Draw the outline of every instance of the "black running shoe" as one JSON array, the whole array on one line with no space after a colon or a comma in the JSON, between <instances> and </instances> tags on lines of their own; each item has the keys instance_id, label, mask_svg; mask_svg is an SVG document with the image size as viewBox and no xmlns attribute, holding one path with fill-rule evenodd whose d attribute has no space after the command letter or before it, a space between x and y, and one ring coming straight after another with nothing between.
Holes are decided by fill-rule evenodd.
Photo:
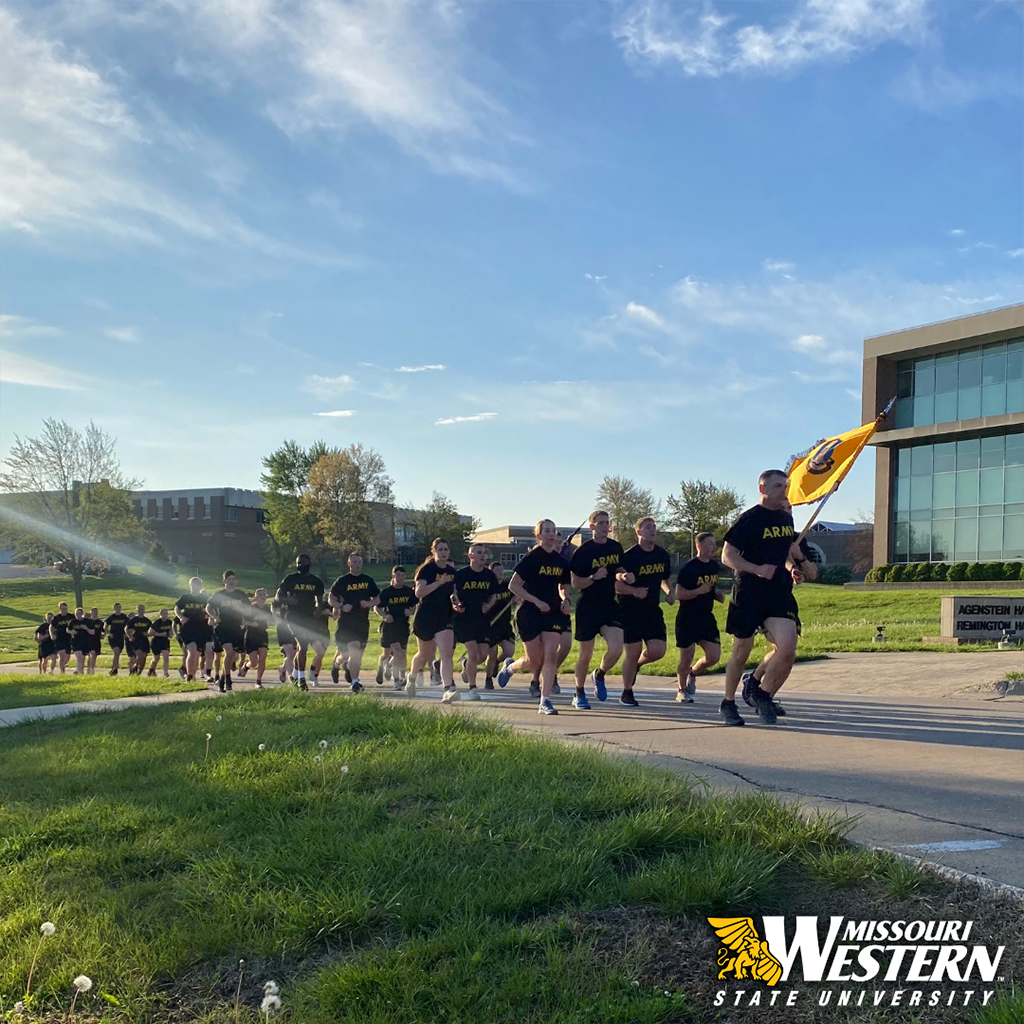
<instances>
[{"instance_id":1,"label":"black running shoe","mask_svg":"<svg viewBox=\"0 0 1024 1024\"><path fill-rule=\"evenodd\" d=\"M464 654L461 659L460 663L461 669L461 679L463 683L468 685L469 681L468 671L467 670L468 656Z\"/></svg>"},{"instance_id":2,"label":"black running shoe","mask_svg":"<svg viewBox=\"0 0 1024 1024\"><path fill-rule=\"evenodd\" d=\"M230 691L232 690L232 681L230 677L226 677L224 681L227 690Z\"/></svg>"},{"instance_id":3,"label":"black running shoe","mask_svg":"<svg viewBox=\"0 0 1024 1024\"><path fill-rule=\"evenodd\" d=\"M720 708L720 713L724 720L725 725L730 726L743 726L745 722L738 712L735 701L727 701L723 699Z\"/></svg>"},{"instance_id":4,"label":"black running shoe","mask_svg":"<svg viewBox=\"0 0 1024 1024\"><path fill-rule=\"evenodd\" d=\"M118 675L118 670L112 668L109 673L109 676L113 677Z\"/></svg>"},{"instance_id":5,"label":"black running shoe","mask_svg":"<svg viewBox=\"0 0 1024 1024\"><path fill-rule=\"evenodd\" d=\"M183 679L186 678L186 671L184 667L179 667L178 670L179 677Z\"/></svg>"},{"instance_id":6,"label":"black running shoe","mask_svg":"<svg viewBox=\"0 0 1024 1024\"><path fill-rule=\"evenodd\" d=\"M330 672L333 684L340 684L340 669L336 663L332 665Z\"/></svg>"},{"instance_id":7,"label":"black running shoe","mask_svg":"<svg viewBox=\"0 0 1024 1024\"><path fill-rule=\"evenodd\" d=\"M350 670L346 663L344 671L344 677L346 682L351 684L353 680Z\"/></svg>"},{"instance_id":8,"label":"black running shoe","mask_svg":"<svg viewBox=\"0 0 1024 1024\"><path fill-rule=\"evenodd\" d=\"M308 691L308 687L304 679L296 680L296 684L299 690L304 692Z\"/></svg>"},{"instance_id":9,"label":"black running shoe","mask_svg":"<svg viewBox=\"0 0 1024 1024\"><path fill-rule=\"evenodd\" d=\"M494 683L492 676L485 679L484 690L495 690Z\"/></svg>"},{"instance_id":10,"label":"black running shoe","mask_svg":"<svg viewBox=\"0 0 1024 1024\"><path fill-rule=\"evenodd\" d=\"M787 713L783 706L778 702L773 700L773 705L775 712L778 717L785 717Z\"/></svg>"},{"instance_id":11,"label":"black running shoe","mask_svg":"<svg viewBox=\"0 0 1024 1024\"><path fill-rule=\"evenodd\" d=\"M776 724L777 716L771 696L759 686L754 690L752 697L760 719L763 724L770 725Z\"/></svg>"},{"instance_id":12,"label":"black running shoe","mask_svg":"<svg viewBox=\"0 0 1024 1024\"><path fill-rule=\"evenodd\" d=\"M383 666L379 666L376 675L375 680L377 685L383 685L384 679L384 670Z\"/></svg>"},{"instance_id":13,"label":"black running shoe","mask_svg":"<svg viewBox=\"0 0 1024 1024\"><path fill-rule=\"evenodd\" d=\"M529 692L531 697L540 697L541 691L541 687L539 681L535 680L532 680L529 687Z\"/></svg>"},{"instance_id":14,"label":"black running shoe","mask_svg":"<svg viewBox=\"0 0 1024 1024\"><path fill-rule=\"evenodd\" d=\"M226 688L224 680L218 676L217 683L219 691L220 692L224 693Z\"/></svg>"},{"instance_id":15,"label":"black running shoe","mask_svg":"<svg viewBox=\"0 0 1024 1024\"><path fill-rule=\"evenodd\" d=\"M638 707L639 705L631 691L625 691L620 695L619 704L630 707Z\"/></svg>"},{"instance_id":16,"label":"black running shoe","mask_svg":"<svg viewBox=\"0 0 1024 1024\"><path fill-rule=\"evenodd\" d=\"M758 687L758 683L752 671L743 674L741 679L742 687L742 698L747 706L751 707L755 707L753 696L754 690Z\"/></svg>"},{"instance_id":17,"label":"black running shoe","mask_svg":"<svg viewBox=\"0 0 1024 1024\"><path fill-rule=\"evenodd\" d=\"M363 688L362 684L356 680L351 683L351 692L355 694L356 693L362 692Z\"/></svg>"}]
</instances>

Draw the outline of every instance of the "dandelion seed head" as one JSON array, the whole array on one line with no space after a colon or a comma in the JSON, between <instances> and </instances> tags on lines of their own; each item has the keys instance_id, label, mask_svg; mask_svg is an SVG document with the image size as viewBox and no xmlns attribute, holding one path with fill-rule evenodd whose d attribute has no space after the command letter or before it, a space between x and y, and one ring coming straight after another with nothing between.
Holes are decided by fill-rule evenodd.
<instances>
[{"instance_id":1,"label":"dandelion seed head","mask_svg":"<svg viewBox=\"0 0 1024 1024\"><path fill-rule=\"evenodd\" d=\"M49 937L54 935L56 930L55 925L51 922L45 922L40 925L40 931L43 936Z\"/></svg>"},{"instance_id":2,"label":"dandelion seed head","mask_svg":"<svg viewBox=\"0 0 1024 1024\"><path fill-rule=\"evenodd\" d=\"M258 745L258 750L262 752L266 750L266 744L262 743Z\"/></svg>"},{"instance_id":3,"label":"dandelion seed head","mask_svg":"<svg viewBox=\"0 0 1024 1024\"><path fill-rule=\"evenodd\" d=\"M268 995L278 995L280 990L278 984L273 980L269 980L264 984L263 989L264 993Z\"/></svg>"},{"instance_id":4,"label":"dandelion seed head","mask_svg":"<svg viewBox=\"0 0 1024 1024\"><path fill-rule=\"evenodd\" d=\"M317 763L321 763L322 759L320 755L316 755L314 758L314 762Z\"/></svg>"},{"instance_id":5,"label":"dandelion seed head","mask_svg":"<svg viewBox=\"0 0 1024 1024\"><path fill-rule=\"evenodd\" d=\"M14 1004L13 1009L14 1014L20 1014L24 1013L26 1007L24 1001L19 1001Z\"/></svg>"},{"instance_id":6,"label":"dandelion seed head","mask_svg":"<svg viewBox=\"0 0 1024 1024\"><path fill-rule=\"evenodd\" d=\"M349 771L349 766L347 765L343 765L341 769L342 773L348 773Z\"/></svg>"},{"instance_id":7,"label":"dandelion seed head","mask_svg":"<svg viewBox=\"0 0 1024 1024\"><path fill-rule=\"evenodd\" d=\"M638 981L640 980L634 980L632 983L634 987L639 987L640 982Z\"/></svg>"},{"instance_id":8,"label":"dandelion seed head","mask_svg":"<svg viewBox=\"0 0 1024 1024\"><path fill-rule=\"evenodd\" d=\"M75 990L80 993L88 992L93 987L93 980L84 974L76 977L72 983Z\"/></svg>"},{"instance_id":9,"label":"dandelion seed head","mask_svg":"<svg viewBox=\"0 0 1024 1024\"><path fill-rule=\"evenodd\" d=\"M663 990L663 995L667 997L671 997L671 992L667 990Z\"/></svg>"},{"instance_id":10,"label":"dandelion seed head","mask_svg":"<svg viewBox=\"0 0 1024 1024\"><path fill-rule=\"evenodd\" d=\"M212 740L212 734L208 733L206 735L206 740L208 741Z\"/></svg>"},{"instance_id":11,"label":"dandelion seed head","mask_svg":"<svg viewBox=\"0 0 1024 1024\"><path fill-rule=\"evenodd\" d=\"M273 993L268 993L262 1000L260 1009L262 1013L269 1017L279 1011L282 1005L280 997Z\"/></svg>"},{"instance_id":12,"label":"dandelion seed head","mask_svg":"<svg viewBox=\"0 0 1024 1024\"><path fill-rule=\"evenodd\" d=\"M322 750L326 750L328 746L328 741L326 740L320 740L319 745Z\"/></svg>"},{"instance_id":13,"label":"dandelion seed head","mask_svg":"<svg viewBox=\"0 0 1024 1024\"><path fill-rule=\"evenodd\" d=\"M219 722L222 721L222 715L217 715L215 720Z\"/></svg>"},{"instance_id":14,"label":"dandelion seed head","mask_svg":"<svg viewBox=\"0 0 1024 1024\"><path fill-rule=\"evenodd\" d=\"M239 963L239 970L243 969L245 965L245 960L240 958Z\"/></svg>"}]
</instances>

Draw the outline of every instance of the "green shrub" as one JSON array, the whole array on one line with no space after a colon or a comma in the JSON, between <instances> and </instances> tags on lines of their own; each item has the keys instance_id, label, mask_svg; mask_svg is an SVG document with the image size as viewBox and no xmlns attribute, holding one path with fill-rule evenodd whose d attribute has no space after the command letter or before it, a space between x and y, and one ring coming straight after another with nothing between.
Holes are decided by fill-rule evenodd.
<instances>
[{"instance_id":1,"label":"green shrub","mask_svg":"<svg viewBox=\"0 0 1024 1024\"><path fill-rule=\"evenodd\" d=\"M828 585L840 586L852 580L853 576L852 570L849 566L842 564L833 564L825 567L819 571L818 582Z\"/></svg>"},{"instance_id":2,"label":"green shrub","mask_svg":"<svg viewBox=\"0 0 1024 1024\"><path fill-rule=\"evenodd\" d=\"M1003 570L1003 578L1008 581L1015 581L1021 578L1021 572L1024 567L1024 563L1011 561L1004 563Z\"/></svg>"},{"instance_id":3,"label":"green shrub","mask_svg":"<svg viewBox=\"0 0 1024 1024\"><path fill-rule=\"evenodd\" d=\"M988 562L983 565L983 570L984 574L983 579L990 581L1002 581L1004 578L1004 563L1000 562Z\"/></svg>"},{"instance_id":4,"label":"green shrub","mask_svg":"<svg viewBox=\"0 0 1024 1024\"><path fill-rule=\"evenodd\" d=\"M887 578L887 574L891 567L891 564L887 563L873 568L869 570L865 577L865 582L884 582Z\"/></svg>"},{"instance_id":5,"label":"green shrub","mask_svg":"<svg viewBox=\"0 0 1024 1024\"><path fill-rule=\"evenodd\" d=\"M904 580L905 566L901 564L894 564L889 569L886 575L886 582L900 582Z\"/></svg>"},{"instance_id":6,"label":"green shrub","mask_svg":"<svg viewBox=\"0 0 1024 1024\"><path fill-rule=\"evenodd\" d=\"M932 565L931 578L934 581L944 581L947 579L947 575L949 568L946 564L941 562Z\"/></svg>"},{"instance_id":7,"label":"green shrub","mask_svg":"<svg viewBox=\"0 0 1024 1024\"><path fill-rule=\"evenodd\" d=\"M972 562L967 567L965 578L969 581L983 581L987 579L986 570L986 563Z\"/></svg>"},{"instance_id":8,"label":"green shrub","mask_svg":"<svg viewBox=\"0 0 1024 1024\"><path fill-rule=\"evenodd\" d=\"M968 563L964 562L958 562L951 565L948 570L946 577L947 581L963 581L967 579Z\"/></svg>"},{"instance_id":9,"label":"green shrub","mask_svg":"<svg viewBox=\"0 0 1024 1024\"><path fill-rule=\"evenodd\" d=\"M1024 580L1024 563L1022 563L1018 579Z\"/></svg>"},{"instance_id":10,"label":"green shrub","mask_svg":"<svg viewBox=\"0 0 1024 1024\"><path fill-rule=\"evenodd\" d=\"M913 580L917 581L930 581L932 577L932 567L930 563L926 562L918 563L914 566Z\"/></svg>"}]
</instances>

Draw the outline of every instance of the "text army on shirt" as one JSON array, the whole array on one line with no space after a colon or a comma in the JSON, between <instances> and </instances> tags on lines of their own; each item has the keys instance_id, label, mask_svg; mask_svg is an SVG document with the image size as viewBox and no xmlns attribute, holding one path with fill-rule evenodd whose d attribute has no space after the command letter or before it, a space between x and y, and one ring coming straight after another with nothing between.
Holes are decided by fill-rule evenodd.
<instances>
[{"instance_id":1,"label":"text army on shirt","mask_svg":"<svg viewBox=\"0 0 1024 1024\"><path fill-rule=\"evenodd\" d=\"M568 584L570 580L569 562L557 551L547 552L539 544L525 555L515 567L515 573L519 575L528 593L532 596L547 604L552 612L559 610L562 599L558 589L560 584Z\"/></svg>"},{"instance_id":2,"label":"text army on shirt","mask_svg":"<svg viewBox=\"0 0 1024 1024\"><path fill-rule=\"evenodd\" d=\"M429 618L437 617L441 619L450 618L452 612L450 600L454 589L454 581L456 570L454 565L450 563L443 568L439 568L435 562L431 560L417 570L415 580L424 582L429 585L435 583L443 577L448 577L448 581L436 590L421 599L418 614L423 615Z\"/></svg>"},{"instance_id":3,"label":"text army on shirt","mask_svg":"<svg viewBox=\"0 0 1024 1024\"><path fill-rule=\"evenodd\" d=\"M311 573L294 572L288 575L280 584L279 591L283 600L282 607L286 618L310 622L315 619L325 591L325 584L321 578ZM287 602L291 595L297 599L294 604Z\"/></svg>"},{"instance_id":4,"label":"text army on shirt","mask_svg":"<svg viewBox=\"0 0 1024 1024\"><path fill-rule=\"evenodd\" d=\"M651 551L644 551L639 543L625 552L622 558L622 569L634 575L634 581L630 586L638 588L647 587L646 596L641 601L646 604L658 605L660 601L662 581L670 577L670 556L666 550L656 544ZM622 602L639 600L631 595L619 595Z\"/></svg>"},{"instance_id":5,"label":"text army on shirt","mask_svg":"<svg viewBox=\"0 0 1024 1024\"><path fill-rule=\"evenodd\" d=\"M607 568L607 576L595 582L580 592L580 602L610 602L615 600L615 576L622 566L623 549L619 541L610 538L602 545L593 540L583 543L573 555L570 564L571 572L577 576L589 578L602 566Z\"/></svg>"},{"instance_id":6,"label":"text army on shirt","mask_svg":"<svg viewBox=\"0 0 1024 1024\"><path fill-rule=\"evenodd\" d=\"M743 513L732 526L725 537L725 541L736 547L743 558L754 565L775 565L777 569L771 581L746 573L740 573L737 582L742 587L752 586L757 589L792 590L792 577L785 567L796 535L792 515L784 510L771 510L762 505L756 505Z\"/></svg>"},{"instance_id":7,"label":"text army on shirt","mask_svg":"<svg viewBox=\"0 0 1024 1024\"><path fill-rule=\"evenodd\" d=\"M710 592L688 600L680 601L678 615L686 617L695 617L714 613L715 590L721 570L721 564L713 558L706 562L696 557L681 566L676 583L685 590L692 591L709 583L713 585Z\"/></svg>"},{"instance_id":8,"label":"text army on shirt","mask_svg":"<svg viewBox=\"0 0 1024 1024\"><path fill-rule=\"evenodd\" d=\"M497 579L491 568L485 567L479 571L475 571L469 565L455 572L454 593L465 610L463 614L473 617L482 616L482 607L498 587Z\"/></svg>"},{"instance_id":9,"label":"text army on shirt","mask_svg":"<svg viewBox=\"0 0 1024 1024\"><path fill-rule=\"evenodd\" d=\"M194 627L201 624L205 625L208 621L206 608L211 599L211 595L202 589L198 594L185 594L180 596L175 605L175 610L179 617L188 618L186 625Z\"/></svg>"},{"instance_id":10,"label":"text army on shirt","mask_svg":"<svg viewBox=\"0 0 1024 1024\"><path fill-rule=\"evenodd\" d=\"M370 599L379 595L379 589L375 581L367 574L354 575L348 572L336 580L331 589L330 594L343 605L352 605L351 611L347 612L340 611L339 614L345 616L347 621L368 621L369 609L360 606L362 601Z\"/></svg>"},{"instance_id":11,"label":"text army on shirt","mask_svg":"<svg viewBox=\"0 0 1024 1024\"><path fill-rule=\"evenodd\" d=\"M415 607L419 603L413 589L407 585L402 587L389 586L380 591L378 609L383 614L392 616L395 624L399 625L408 621L407 610Z\"/></svg>"}]
</instances>

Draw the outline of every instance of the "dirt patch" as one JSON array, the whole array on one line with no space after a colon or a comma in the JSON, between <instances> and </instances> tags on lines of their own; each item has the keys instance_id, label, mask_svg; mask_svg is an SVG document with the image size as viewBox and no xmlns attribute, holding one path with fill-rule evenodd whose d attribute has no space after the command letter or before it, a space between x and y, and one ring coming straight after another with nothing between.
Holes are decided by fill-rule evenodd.
<instances>
[{"instance_id":1,"label":"dirt patch","mask_svg":"<svg viewBox=\"0 0 1024 1024\"><path fill-rule=\"evenodd\" d=\"M1004 679L993 682L969 685L954 691L958 694L976 694L994 697L1024 697L1024 679Z\"/></svg>"}]
</instances>

